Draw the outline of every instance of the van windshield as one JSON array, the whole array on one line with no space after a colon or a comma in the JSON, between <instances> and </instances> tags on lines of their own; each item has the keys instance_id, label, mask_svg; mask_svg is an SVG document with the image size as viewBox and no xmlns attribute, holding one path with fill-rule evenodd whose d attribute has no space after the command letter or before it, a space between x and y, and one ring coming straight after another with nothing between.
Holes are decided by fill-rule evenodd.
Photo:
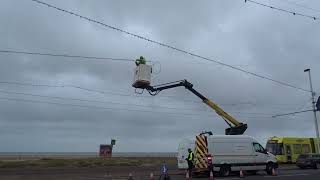
<instances>
[{"instance_id":1,"label":"van windshield","mask_svg":"<svg viewBox=\"0 0 320 180\"><path fill-rule=\"evenodd\" d=\"M270 143L268 142L266 146L267 151L275 155L281 155L285 154L283 152L283 143Z\"/></svg>"}]
</instances>

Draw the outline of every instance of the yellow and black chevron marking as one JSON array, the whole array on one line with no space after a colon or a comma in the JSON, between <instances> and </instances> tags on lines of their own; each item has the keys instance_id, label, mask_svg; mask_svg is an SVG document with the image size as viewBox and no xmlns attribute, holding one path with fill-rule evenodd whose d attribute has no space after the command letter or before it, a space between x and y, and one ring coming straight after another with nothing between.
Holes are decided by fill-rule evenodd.
<instances>
[{"instance_id":1,"label":"yellow and black chevron marking","mask_svg":"<svg viewBox=\"0 0 320 180\"><path fill-rule=\"evenodd\" d=\"M209 167L207 165L207 160L206 155L208 154L208 150L207 137L203 135L198 135L200 136L196 136L196 140L195 155L195 167L197 168L201 168L201 169Z\"/></svg>"}]
</instances>

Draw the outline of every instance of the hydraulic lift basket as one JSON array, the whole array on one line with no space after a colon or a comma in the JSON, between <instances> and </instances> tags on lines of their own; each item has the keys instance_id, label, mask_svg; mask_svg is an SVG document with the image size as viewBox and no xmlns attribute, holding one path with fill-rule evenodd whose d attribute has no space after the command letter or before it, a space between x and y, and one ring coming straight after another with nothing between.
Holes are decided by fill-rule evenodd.
<instances>
[{"instance_id":1,"label":"hydraulic lift basket","mask_svg":"<svg viewBox=\"0 0 320 180\"><path fill-rule=\"evenodd\" d=\"M144 64L140 64L135 68L134 75L134 81L132 85L132 86L136 88L140 88L143 89L150 85L152 69L151 65Z\"/></svg>"}]
</instances>

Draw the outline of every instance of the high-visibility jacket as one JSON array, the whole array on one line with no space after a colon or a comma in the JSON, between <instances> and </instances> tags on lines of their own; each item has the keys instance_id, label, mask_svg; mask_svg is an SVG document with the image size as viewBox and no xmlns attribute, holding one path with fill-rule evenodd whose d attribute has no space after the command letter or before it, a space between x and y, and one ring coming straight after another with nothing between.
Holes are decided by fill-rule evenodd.
<instances>
[{"instance_id":1,"label":"high-visibility jacket","mask_svg":"<svg viewBox=\"0 0 320 180\"><path fill-rule=\"evenodd\" d=\"M194 156L193 152L190 152L188 155L187 160L193 162L194 160Z\"/></svg>"}]
</instances>

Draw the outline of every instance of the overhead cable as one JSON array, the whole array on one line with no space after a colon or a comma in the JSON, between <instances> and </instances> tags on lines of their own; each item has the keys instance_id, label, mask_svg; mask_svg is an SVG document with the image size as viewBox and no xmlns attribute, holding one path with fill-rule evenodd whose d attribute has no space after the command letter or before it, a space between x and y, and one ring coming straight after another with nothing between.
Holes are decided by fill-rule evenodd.
<instances>
[{"instance_id":1,"label":"overhead cable","mask_svg":"<svg viewBox=\"0 0 320 180\"><path fill-rule=\"evenodd\" d=\"M104 95L109 95L133 97L146 98L154 98L150 96L137 95L134 95L122 93L120 93L112 91L106 91L95 89L88 88L77 85L64 85L58 84L54 85L50 84L41 84L21 82L7 81L0 81L0 84L5 84L21 86L41 87L56 88L72 88L79 89L84 91L91 92ZM178 96L160 96L160 98L172 99L173 98L180 97ZM198 105L199 101L184 99L182 101L186 102L197 103ZM232 105L237 105L235 104L231 104ZM226 104L226 105L230 105L230 104Z\"/></svg>"},{"instance_id":2,"label":"overhead cable","mask_svg":"<svg viewBox=\"0 0 320 180\"><path fill-rule=\"evenodd\" d=\"M320 18L320 17L313 16L297 12L281 8L269 5L259 2L251 0L245 0L245 3L248 2L258 5L269 8L279 11L290 14L300 16L311 19L315 20L319 20Z\"/></svg>"},{"instance_id":3,"label":"overhead cable","mask_svg":"<svg viewBox=\"0 0 320 180\"><path fill-rule=\"evenodd\" d=\"M320 12L320 10L318 9L312 8L308 6L295 2L287 0L285 0L288 4L292 4L299 7L313 11L318 12Z\"/></svg>"},{"instance_id":4,"label":"overhead cable","mask_svg":"<svg viewBox=\"0 0 320 180\"><path fill-rule=\"evenodd\" d=\"M26 99L20 98L16 98L0 97L0 100L4 100L21 102L36 103L45 104L58 105L67 106L71 106L83 108L94 109L99 110L97 109L110 110L129 111L137 112L156 113L163 113L177 115L196 115L198 114L190 113L171 112L152 111L148 110L131 109L123 108L121 108L107 107L91 105L85 105L75 104L63 103L55 102L43 101Z\"/></svg>"},{"instance_id":5,"label":"overhead cable","mask_svg":"<svg viewBox=\"0 0 320 180\"><path fill-rule=\"evenodd\" d=\"M208 61L213 62L222 66L225 66L230 68L250 75L276 83L285 86L300 90L307 92L311 92L308 90L292 85L288 83L277 80L252 72L224 63L220 61L208 58L179 48L148 38L141 35L135 34L117 27L109 25L94 19L79 14L68 10L63 9L58 7L39 0L30 0L32 1L49 7L57 10L86 20L90 22L95 23L110 29L121 32L134 37L147 41L151 43L159 45L185 54Z\"/></svg>"},{"instance_id":6,"label":"overhead cable","mask_svg":"<svg viewBox=\"0 0 320 180\"><path fill-rule=\"evenodd\" d=\"M0 81L0 84L4 84L22 86L40 87L55 88L73 88L89 92L105 95L110 95L121 96L139 98L149 98L149 99L153 98L152 96L134 95L116 92L112 91L113 90L105 91L104 91L96 89L92 89L84 87L78 85L74 85L54 84L32 83L22 82L10 81ZM181 101L190 103L195 104L202 104L201 101L188 99L180 99L180 98L185 98L181 96L160 96L157 98L164 98L167 100L172 100L178 97L179 99L178 100ZM247 105L254 106L258 106L259 104L251 102L247 101L249 102L229 103L222 103L218 105L225 106L242 106ZM276 109L280 109L278 108L284 106L289 106L289 104L268 104L268 106L271 105L277 106ZM21 92L10 92L10 93L15 94L19 94L23 95L24 94L33 96L29 92L28 94ZM0 90L0 92L6 93L5 92L9 93L9 92L9 91ZM80 100L83 101L92 101L90 100ZM77 101L77 98L73 99ZM39 95L34 95L37 96ZM100 101L95 101L98 102Z\"/></svg>"},{"instance_id":7,"label":"overhead cable","mask_svg":"<svg viewBox=\"0 0 320 180\"><path fill-rule=\"evenodd\" d=\"M136 104L122 103L112 101L92 100L87 99L73 98L57 96L53 96L34 94L34 93L16 92L10 91L0 90L0 93L11 94L19 95L23 95L37 97L54 99L63 100L79 101L86 102L100 103L113 104L129 106L136 107L156 108L172 109L177 110L197 110L194 108L179 108L163 106L145 105Z\"/></svg>"},{"instance_id":8,"label":"overhead cable","mask_svg":"<svg viewBox=\"0 0 320 180\"><path fill-rule=\"evenodd\" d=\"M123 108L105 107L101 106L85 105L74 104L64 103L53 102L45 101L33 100L20 98L16 98L0 97L0 100L12 101L19 102L33 103L40 104L45 104L62 106L66 106L82 108L98 110L104 110L111 111L113 112L114 110L123 111L144 112L145 113L153 113L151 114L157 113L169 115L174 115L180 117L185 116L185 117L204 116L212 117L212 115L208 115L201 113L188 113L174 112L154 111L147 110L131 109ZM266 116L262 116L260 117L242 117L245 118L270 118Z\"/></svg>"},{"instance_id":9,"label":"overhead cable","mask_svg":"<svg viewBox=\"0 0 320 180\"><path fill-rule=\"evenodd\" d=\"M151 105L143 105L132 103L123 103L111 101L94 100L75 98L66 97L56 96L52 96L36 94L33 93L17 92L2 90L0 90L0 93L9 94L21 95L37 97L53 99L62 100L76 101L87 102L99 103L114 104L127 106L136 107L155 108L165 109L178 110L191 110L205 112L210 112L207 110L201 110L194 108L185 108L171 107L156 105L157 106ZM271 115L271 114L255 112L235 112L229 111L230 113L239 114L243 114L262 115Z\"/></svg>"},{"instance_id":10,"label":"overhead cable","mask_svg":"<svg viewBox=\"0 0 320 180\"><path fill-rule=\"evenodd\" d=\"M58 54L48 53L30 52L24 51L6 50L0 49L0 53L18 54L36 55L43 56L61 57L70 58L88 59L93 60L104 60L121 61L134 61L133 59L115 58L108 57L104 57L86 56L75 55L63 54Z\"/></svg>"},{"instance_id":11,"label":"overhead cable","mask_svg":"<svg viewBox=\"0 0 320 180\"><path fill-rule=\"evenodd\" d=\"M5 84L21 86L41 87L56 88L72 88L79 89L84 91L91 92L104 95L110 95L121 96L132 97L145 98L149 98L149 99L153 98L152 96L136 95L134 95L122 93L111 91L106 91L95 89L88 88L77 85L64 85L58 84L54 85L50 84L46 84L40 83L42 84L34 83L21 82L9 81L0 81L0 84ZM200 101L192 100L191 98L189 99L179 99L179 101L198 104L200 103ZM184 98L181 96L159 96L159 98L163 98L171 100L175 98ZM222 104L220 105L231 106L235 106L239 105L250 104L250 102L247 102L243 103L236 103L226 104Z\"/></svg>"},{"instance_id":12,"label":"overhead cable","mask_svg":"<svg viewBox=\"0 0 320 180\"><path fill-rule=\"evenodd\" d=\"M292 115L301 113L305 112L314 111L312 110L302 110L304 111L299 111L290 113L282 114L274 115L272 116L273 118L283 116Z\"/></svg>"}]
</instances>

